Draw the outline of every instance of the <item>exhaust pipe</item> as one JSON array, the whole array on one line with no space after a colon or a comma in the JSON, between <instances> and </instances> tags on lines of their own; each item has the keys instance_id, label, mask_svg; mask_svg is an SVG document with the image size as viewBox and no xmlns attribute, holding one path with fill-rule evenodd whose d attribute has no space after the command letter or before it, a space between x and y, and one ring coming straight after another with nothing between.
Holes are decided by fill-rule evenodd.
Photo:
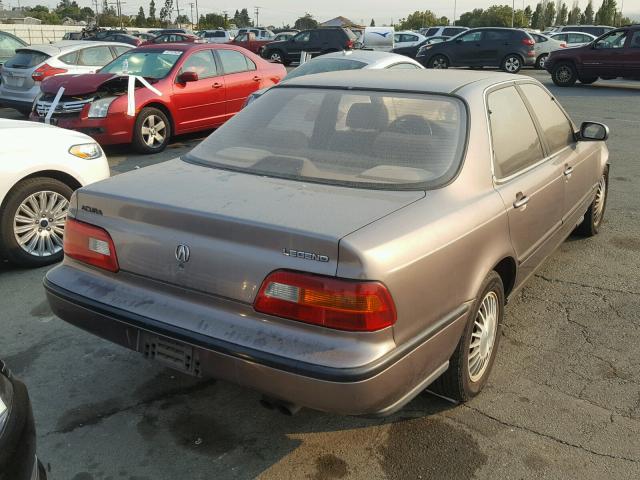
<instances>
[{"instance_id":1,"label":"exhaust pipe","mask_svg":"<svg viewBox=\"0 0 640 480\"><path fill-rule=\"evenodd\" d=\"M270 410L277 410L282 414L288 416L292 416L299 412L303 408L299 405L266 396L263 396L260 401L260 404L264 407Z\"/></svg>"}]
</instances>

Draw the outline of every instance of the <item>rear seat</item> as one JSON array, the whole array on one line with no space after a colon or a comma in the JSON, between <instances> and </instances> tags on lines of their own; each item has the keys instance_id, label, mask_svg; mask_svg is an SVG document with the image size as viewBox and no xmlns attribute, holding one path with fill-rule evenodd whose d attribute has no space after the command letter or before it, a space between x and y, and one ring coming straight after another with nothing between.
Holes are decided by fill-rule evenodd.
<instances>
[{"instance_id":1,"label":"rear seat","mask_svg":"<svg viewBox=\"0 0 640 480\"><path fill-rule=\"evenodd\" d=\"M327 146L329 150L348 153L354 153L362 155L371 155L373 142L380 131L384 129L388 124L388 115L384 104L357 103L351 106L347 114L346 121L346 126L349 130L336 132L328 139Z\"/></svg>"}]
</instances>

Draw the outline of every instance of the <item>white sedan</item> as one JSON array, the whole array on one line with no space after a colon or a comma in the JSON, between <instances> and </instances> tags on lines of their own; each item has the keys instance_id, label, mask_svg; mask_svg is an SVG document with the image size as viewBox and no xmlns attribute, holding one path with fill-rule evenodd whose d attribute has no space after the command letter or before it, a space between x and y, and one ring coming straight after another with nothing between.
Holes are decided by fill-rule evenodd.
<instances>
[{"instance_id":1,"label":"white sedan","mask_svg":"<svg viewBox=\"0 0 640 480\"><path fill-rule=\"evenodd\" d=\"M81 133L32 122L0 119L0 219L0 259L5 258L17 265L29 267L44 266L61 260L62 256L64 226L71 196L75 189L109 177L109 168L107 160L100 146L91 138Z\"/></svg>"},{"instance_id":2,"label":"white sedan","mask_svg":"<svg viewBox=\"0 0 640 480\"><path fill-rule=\"evenodd\" d=\"M423 35L412 31L401 31L399 32L395 32L394 37L394 48L398 48L416 46L427 38Z\"/></svg>"}]
</instances>

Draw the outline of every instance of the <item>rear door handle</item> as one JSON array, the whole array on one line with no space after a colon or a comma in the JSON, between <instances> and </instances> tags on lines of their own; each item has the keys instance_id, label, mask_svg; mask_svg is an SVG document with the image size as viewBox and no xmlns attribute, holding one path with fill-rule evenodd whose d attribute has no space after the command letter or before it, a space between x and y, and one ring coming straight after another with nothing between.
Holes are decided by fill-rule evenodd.
<instances>
[{"instance_id":1,"label":"rear door handle","mask_svg":"<svg viewBox=\"0 0 640 480\"><path fill-rule=\"evenodd\" d=\"M573 171L573 167L567 166L563 173L566 177L570 177Z\"/></svg>"},{"instance_id":2,"label":"rear door handle","mask_svg":"<svg viewBox=\"0 0 640 480\"><path fill-rule=\"evenodd\" d=\"M222 87L224 85L218 82L216 82L212 84L212 88L217 89Z\"/></svg>"},{"instance_id":3,"label":"rear door handle","mask_svg":"<svg viewBox=\"0 0 640 480\"><path fill-rule=\"evenodd\" d=\"M513 204L514 209L519 209L525 207L529 201L529 197L520 193L519 192L516 196L516 200Z\"/></svg>"}]
</instances>

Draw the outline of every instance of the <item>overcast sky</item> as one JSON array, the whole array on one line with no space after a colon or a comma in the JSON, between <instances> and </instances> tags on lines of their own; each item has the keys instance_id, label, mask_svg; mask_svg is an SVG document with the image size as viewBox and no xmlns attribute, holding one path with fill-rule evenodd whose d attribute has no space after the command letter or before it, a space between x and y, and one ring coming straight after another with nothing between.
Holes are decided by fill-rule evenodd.
<instances>
[{"instance_id":1,"label":"overcast sky","mask_svg":"<svg viewBox=\"0 0 640 480\"><path fill-rule=\"evenodd\" d=\"M379 25L398 20L417 10L429 9L438 15L453 18L454 12L454 0L423 1L417 0L405 0L398 2L387 0L374 0L346 2L342 0L301 1L296 0L198 0L198 7L200 14L213 12L220 13L226 9L232 17L235 10L246 7L254 19L253 9L256 5L261 7L259 20L261 25L274 25L293 24L296 18L308 12L321 22L340 15L348 18L355 22L369 24L372 16ZM485 8L494 4L510 3L509 0L457 0L457 16L474 8ZM147 14L149 0L124 0L123 13L134 14L141 5ZM53 7L60 0L2 0L5 6L46 4ZM640 15L640 0L624 0L624 13L628 15ZM190 3L197 0L177 0L181 12L190 15ZM524 5L536 6L537 0L515 0L516 9ZM82 6L92 6L91 0L75 0ZM158 12L165 0L155 0ZM588 0L578 0L582 9L586 5ZM599 7L601 0L594 0L595 9ZM565 0L569 6L573 0ZM623 0L618 0L619 6Z\"/></svg>"}]
</instances>

